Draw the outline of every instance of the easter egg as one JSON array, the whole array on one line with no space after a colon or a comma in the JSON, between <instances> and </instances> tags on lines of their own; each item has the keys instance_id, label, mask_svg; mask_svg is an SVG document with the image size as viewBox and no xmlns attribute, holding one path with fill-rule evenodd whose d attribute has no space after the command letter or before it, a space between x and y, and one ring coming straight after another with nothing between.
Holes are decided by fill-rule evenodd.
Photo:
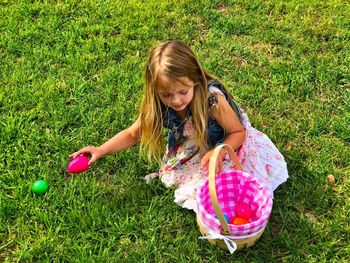
<instances>
[{"instance_id":1,"label":"easter egg","mask_svg":"<svg viewBox=\"0 0 350 263\"><path fill-rule=\"evenodd\" d=\"M247 219L239 217L236 217L232 219L230 223L236 225L243 225L249 223L249 221Z\"/></svg>"},{"instance_id":2,"label":"easter egg","mask_svg":"<svg viewBox=\"0 0 350 263\"><path fill-rule=\"evenodd\" d=\"M229 215L223 214L225 220L228 224L230 221L230 220L228 216ZM218 219L218 216L215 216L216 219Z\"/></svg>"},{"instance_id":3,"label":"easter egg","mask_svg":"<svg viewBox=\"0 0 350 263\"><path fill-rule=\"evenodd\" d=\"M45 181L41 180L40 180L36 181L36 182L32 184L32 189L36 194L41 195L45 193L48 189L49 186L48 185Z\"/></svg>"},{"instance_id":4,"label":"easter egg","mask_svg":"<svg viewBox=\"0 0 350 263\"><path fill-rule=\"evenodd\" d=\"M334 185L335 183L335 177L331 174L327 176L327 183L330 185Z\"/></svg>"},{"instance_id":5,"label":"easter egg","mask_svg":"<svg viewBox=\"0 0 350 263\"><path fill-rule=\"evenodd\" d=\"M245 203L238 203L235 208L236 214L237 216L242 218L249 219L252 213L252 211L250 205L249 205Z\"/></svg>"},{"instance_id":6,"label":"easter egg","mask_svg":"<svg viewBox=\"0 0 350 263\"><path fill-rule=\"evenodd\" d=\"M67 171L70 173L80 173L85 171L89 168L88 161L89 163L89 159L85 156L83 155L75 158L69 163L67 167Z\"/></svg>"}]
</instances>

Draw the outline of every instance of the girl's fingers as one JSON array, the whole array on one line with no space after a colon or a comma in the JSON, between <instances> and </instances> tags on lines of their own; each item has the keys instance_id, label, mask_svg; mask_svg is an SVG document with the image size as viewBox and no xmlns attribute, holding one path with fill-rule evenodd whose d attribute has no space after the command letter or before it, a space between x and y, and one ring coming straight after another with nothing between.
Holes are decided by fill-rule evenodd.
<instances>
[{"instance_id":1,"label":"girl's fingers","mask_svg":"<svg viewBox=\"0 0 350 263\"><path fill-rule=\"evenodd\" d=\"M97 159L96 155L92 155L91 158L88 163L89 166L93 164L98 158Z\"/></svg>"},{"instance_id":2,"label":"girl's fingers","mask_svg":"<svg viewBox=\"0 0 350 263\"><path fill-rule=\"evenodd\" d=\"M74 153L70 155L69 156L70 159L74 159L77 155L77 153Z\"/></svg>"},{"instance_id":3,"label":"girl's fingers","mask_svg":"<svg viewBox=\"0 0 350 263\"><path fill-rule=\"evenodd\" d=\"M217 173L221 172L223 165L222 161L221 160L219 161L218 159L217 163L218 162L216 167L217 171L216 170Z\"/></svg>"},{"instance_id":4,"label":"girl's fingers","mask_svg":"<svg viewBox=\"0 0 350 263\"><path fill-rule=\"evenodd\" d=\"M73 159L81 155L80 152L75 152L77 153L74 153L72 157Z\"/></svg>"},{"instance_id":5,"label":"girl's fingers","mask_svg":"<svg viewBox=\"0 0 350 263\"><path fill-rule=\"evenodd\" d=\"M69 158L73 159L83 154L87 154L86 153L90 155L91 155L91 147L85 147L81 149L74 153L70 155L69 154Z\"/></svg>"},{"instance_id":6,"label":"girl's fingers","mask_svg":"<svg viewBox=\"0 0 350 263\"><path fill-rule=\"evenodd\" d=\"M201 161L200 166L201 170L202 169L206 166L207 166L208 162L208 160L207 156L204 156Z\"/></svg>"}]
</instances>

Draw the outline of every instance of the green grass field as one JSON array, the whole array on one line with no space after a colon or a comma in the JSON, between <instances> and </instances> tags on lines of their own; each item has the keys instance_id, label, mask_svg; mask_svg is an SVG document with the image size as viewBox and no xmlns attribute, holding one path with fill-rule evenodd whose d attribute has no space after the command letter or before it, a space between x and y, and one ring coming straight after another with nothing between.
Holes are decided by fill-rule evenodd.
<instances>
[{"instance_id":1,"label":"green grass field","mask_svg":"<svg viewBox=\"0 0 350 263\"><path fill-rule=\"evenodd\" d=\"M89 0L77 1L19 1L1 0L0 6L0 261L13 262L229 262L349 262L350 258L350 71L350 3L344 0L316 1L239 0L233 1L206 0L112 1ZM148 185L140 178L158 168L156 164L149 166L144 158L138 156L138 147L99 160L88 172L73 176L66 173L68 155L86 145L99 145L133 122L138 112L143 83L143 73L148 52L157 43L169 38L182 40L191 46L207 69L223 80L238 102L246 111L254 126L268 135L285 156L289 168L290 178L284 186L276 190L273 211L265 232L254 247L231 255L198 238L200 234L196 225L194 213L179 207L173 202L173 189L166 189L158 179ZM51 187L44 196L38 197L31 190L31 184L39 179L45 179ZM337 182L328 186L326 176L332 173Z\"/></svg>"}]
</instances>

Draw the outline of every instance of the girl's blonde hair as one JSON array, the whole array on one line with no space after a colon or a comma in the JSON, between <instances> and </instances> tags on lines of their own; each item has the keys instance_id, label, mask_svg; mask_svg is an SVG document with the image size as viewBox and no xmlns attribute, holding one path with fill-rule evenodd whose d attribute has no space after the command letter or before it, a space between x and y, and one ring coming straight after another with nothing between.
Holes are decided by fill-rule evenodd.
<instances>
[{"instance_id":1,"label":"girl's blonde hair","mask_svg":"<svg viewBox=\"0 0 350 263\"><path fill-rule=\"evenodd\" d=\"M170 81L179 81L179 78L186 77L194 82L194 95L190 106L192 113L192 120L195 132L195 139L197 144L202 152L208 151L207 139L208 107L207 100L208 94L207 85L207 81L211 81L215 78L204 70L193 52L187 45L180 41L174 40L170 40L161 43L154 48L150 53L146 69L145 76L146 81L144 91L144 96L142 101L140 110L141 128L141 151L147 155L149 162L153 159L160 161L165 146L163 128L162 104L158 92L164 85L163 81L164 77Z\"/></svg>"}]
</instances>

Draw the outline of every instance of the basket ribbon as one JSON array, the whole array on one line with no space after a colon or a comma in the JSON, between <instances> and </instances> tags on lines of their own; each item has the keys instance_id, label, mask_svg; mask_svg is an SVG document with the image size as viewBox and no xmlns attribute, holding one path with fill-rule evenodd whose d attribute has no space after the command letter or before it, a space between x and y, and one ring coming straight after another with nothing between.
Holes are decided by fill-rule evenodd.
<instances>
[{"instance_id":1,"label":"basket ribbon","mask_svg":"<svg viewBox=\"0 0 350 263\"><path fill-rule=\"evenodd\" d=\"M237 249L237 245L233 238L229 236L222 235L218 233L213 233L207 236L199 237L199 239L208 239L206 240L215 239L220 239L224 241L227 246L229 251L231 254L235 252Z\"/></svg>"}]
</instances>

